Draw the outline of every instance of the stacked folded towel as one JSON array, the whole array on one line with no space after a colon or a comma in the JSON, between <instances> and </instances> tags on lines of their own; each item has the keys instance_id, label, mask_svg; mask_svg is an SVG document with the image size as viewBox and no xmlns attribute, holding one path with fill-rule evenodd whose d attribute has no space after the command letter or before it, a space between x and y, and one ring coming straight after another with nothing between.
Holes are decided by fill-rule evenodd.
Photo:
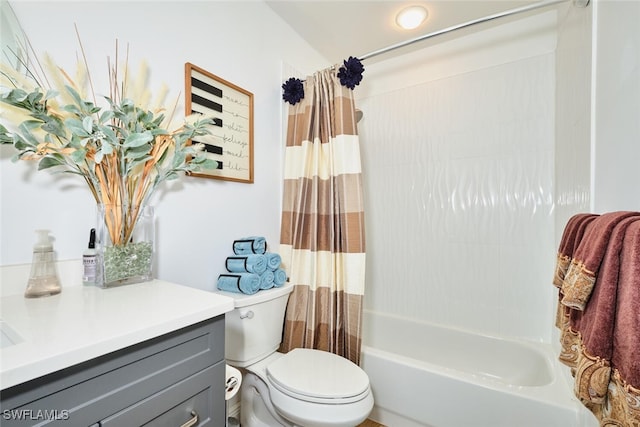
<instances>
[{"instance_id":1,"label":"stacked folded towel","mask_svg":"<svg viewBox=\"0 0 640 427\"><path fill-rule=\"evenodd\" d=\"M274 286L277 287L282 286L286 282L287 278L286 273L281 267L281 258L279 254L275 253L271 253L267 252L265 255L267 258L267 266L274 274Z\"/></svg>"},{"instance_id":2,"label":"stacked folded towel","mask_svg":"<svg viewBox=\"0 0 640 427\"><path fill-rule=\"evenodd\" d=\"M287 276L285 271L281 268L277 268L277 269L273 271L274 275L274 285L275 287L279 287L283 285L287 280Z\"/></svg>"},{"instance_id":3,"label":"stacked folded towel","mask_svg":"<svg viewBox=\"0 0 640 427\"><path fill-rule=\"evenodd\" d=\"M235 240L233 243L233 250L236 255L255 254L265 254L267 245L265 237L256 236L252 236Z\"/></svg>"},{"instance_id":4,"label":"stacked folded towel","mask_svg":"<svg viewBox=\"0 0 640 427\"><path fill-rule=\"evenodd\" d=\"M267 269L267 258L265 255L255 254L250 255L234 256L227 257L225 265L228 272L248 272L258 274L264 273Z\"/></svg>"},{"instance_id":5,"label":"stacked folded towel","mask_svg":"<svg viewBox=\"0 0 640 427\"><path fill-rule=\"evenodd\" d=\"M261 275L260 276L260 289L263 290L269 289L273 287L274 287L274 275L273 271L269 270L267 270Z\"/></svg>"},{"instance_id":6,"label":"stacked folded towel","mask_svg":"<svg viewBox=\"0 0 640 427\"><path fill-rule=\"evenodd\" d=\"M275 253L266 253L265 255L268 268L272 270L275 270L280 267L281 263L281 258L279 254Z\"/></svg>"},{"instance_id":7,"label":"stacked folded towel","mask_svg":"<svg viewBox=\"0 0 640 427\"><path fill-rule=\"evenodd\" d=\"M267 272L271 271L271 275L273 278L271 287L280 287L286 282L287 278L285 271L281 267L281 258L279 254L275 253L271 253L267 252L265 255L267 259Z\"/></svg>"},{"instance_id":8,"label":"stacked folded towel","mask_svg":"<svg viewBox=\"0 0 640 427\"><path fill-rule=\"evenodd\" d=\"M234 255L227 257L225 264L228 274L221 274L218 279L217 289L225 291L249 294L255 293L259 291L282 286L287 280L286 272L281 267L281 258L279 254L266 251L267 247L266 238L257 236L253 236L234 240L232 248Z\"/></svg>"},{"instance_id":9,"label":"stacked folded towel","mask_svg":"<svg viewBox=\"0 0 640 427\"><path fill-rule=\"evenodd\" d=\"M223 274L219 275L217 285L218 289L225 291L248 294L254 294L260 290L260 276L254 273L232 273L230 274Z\"/></svg>"}]
</instances>

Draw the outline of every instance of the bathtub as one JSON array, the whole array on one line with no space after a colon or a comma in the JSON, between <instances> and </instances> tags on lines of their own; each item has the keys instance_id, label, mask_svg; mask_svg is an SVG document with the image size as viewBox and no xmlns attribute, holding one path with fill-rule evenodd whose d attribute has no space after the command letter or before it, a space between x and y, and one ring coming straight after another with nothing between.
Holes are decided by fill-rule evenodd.
<instances>
[{"instance_id":1,"label":"bathtub","mask_svg":"<svg viewBox=\"0 0 640 427\"><path fill-rule=\"evenodd\" d=\"M363 344L361 366L369 376L375 401L375 406L370 418L391 427L589 427L598 425L594 418L574 397L565 373L555 374L560 370L569 371L566 367L560 365L550 345L500 339L438 326L365 310L363 325Z\"/></svg>"}]
</instances>

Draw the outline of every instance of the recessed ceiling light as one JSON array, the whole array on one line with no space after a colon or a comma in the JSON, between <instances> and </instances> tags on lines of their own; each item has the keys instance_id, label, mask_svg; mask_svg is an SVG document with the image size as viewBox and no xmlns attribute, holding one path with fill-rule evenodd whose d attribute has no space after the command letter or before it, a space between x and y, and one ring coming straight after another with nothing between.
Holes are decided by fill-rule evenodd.
<instances>
[{"instance_id":1,"label":"recessed ceiling light","mask_svg":"<svg viewBox=\"0 0 640 427\"><path fill-rule=\"evenodd\" d=\"M402 10L397 14L396 18L396 22L401 28L406 29L412 29L416 28L422 24L427 17L427 11L424 7L420 6L411 6Z\"/></svg>"}]
</instances>

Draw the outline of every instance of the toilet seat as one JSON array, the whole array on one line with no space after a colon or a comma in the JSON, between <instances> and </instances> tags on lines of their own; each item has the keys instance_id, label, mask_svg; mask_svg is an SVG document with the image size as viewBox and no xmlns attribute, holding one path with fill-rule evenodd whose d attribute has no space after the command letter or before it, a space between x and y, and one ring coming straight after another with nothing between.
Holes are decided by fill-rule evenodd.
<instances>
[{"instance_id":1,"label":"toilet seat","mask_svg":"<svg viewBox=\"0 0 640 427\"><path fill-rule=\"evenodd\" d=\"M365 372L355 364L347 359L325 351L309 349L295 349L270 363L266 368L267 378L270 385L291 398L313 403L330 404L337 405L358 402L370 394L369 379Z\"/></svg>"}]
</instances>

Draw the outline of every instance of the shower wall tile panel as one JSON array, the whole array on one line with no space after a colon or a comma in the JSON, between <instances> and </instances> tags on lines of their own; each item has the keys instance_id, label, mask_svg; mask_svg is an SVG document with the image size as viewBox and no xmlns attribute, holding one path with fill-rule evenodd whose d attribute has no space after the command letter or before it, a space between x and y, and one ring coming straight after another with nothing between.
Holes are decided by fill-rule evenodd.
<instances>
[{"instance_id":1,"label":"shower wall tile panel","mask_svg":"<svg viewBox=\"0 0 640 427\"><path fill-rule=\"evenodd\" d=\"M582 8L570 7L559 24L556 66L556 84L557 88L556 99L556 138L557 142L555 174L556 208L556 221L555 240L559 244L565 224L574 213L591 211L591 140L592 30L592 19L593 7Z\"/></svg>"},{"instance_id":2,"label":"shower wall tile panel","mask_svg":"<svg viewBox=\"0 0 640 427\"><path fill-rule=\"evenodd\" d=\"M554 54L538 56L458 75L362 99L357 106L365 112L359 126L362 146L368 246L366 308L416 319L497 335L504 335L534 340L548 340L554 300L551 283L556 251L554 239Z\"/></svg>"},{"instance_id":3,"label":"shower wall tile panel","mask_svg":"<svg viewBox=\"0 0 640 427\"><path fill-rule=\"evenodd\" d=\"M570 7L561 17L558 27L556 62L556 138L555 161L555 241L558 247L565 226L570 217L576 213L593 211L591 207L591 123L592 17L593 7L580 8ZM560 350L559 331L550 320L552 335L551 342L558 353Z\"/></svg>"}]
</instances>

